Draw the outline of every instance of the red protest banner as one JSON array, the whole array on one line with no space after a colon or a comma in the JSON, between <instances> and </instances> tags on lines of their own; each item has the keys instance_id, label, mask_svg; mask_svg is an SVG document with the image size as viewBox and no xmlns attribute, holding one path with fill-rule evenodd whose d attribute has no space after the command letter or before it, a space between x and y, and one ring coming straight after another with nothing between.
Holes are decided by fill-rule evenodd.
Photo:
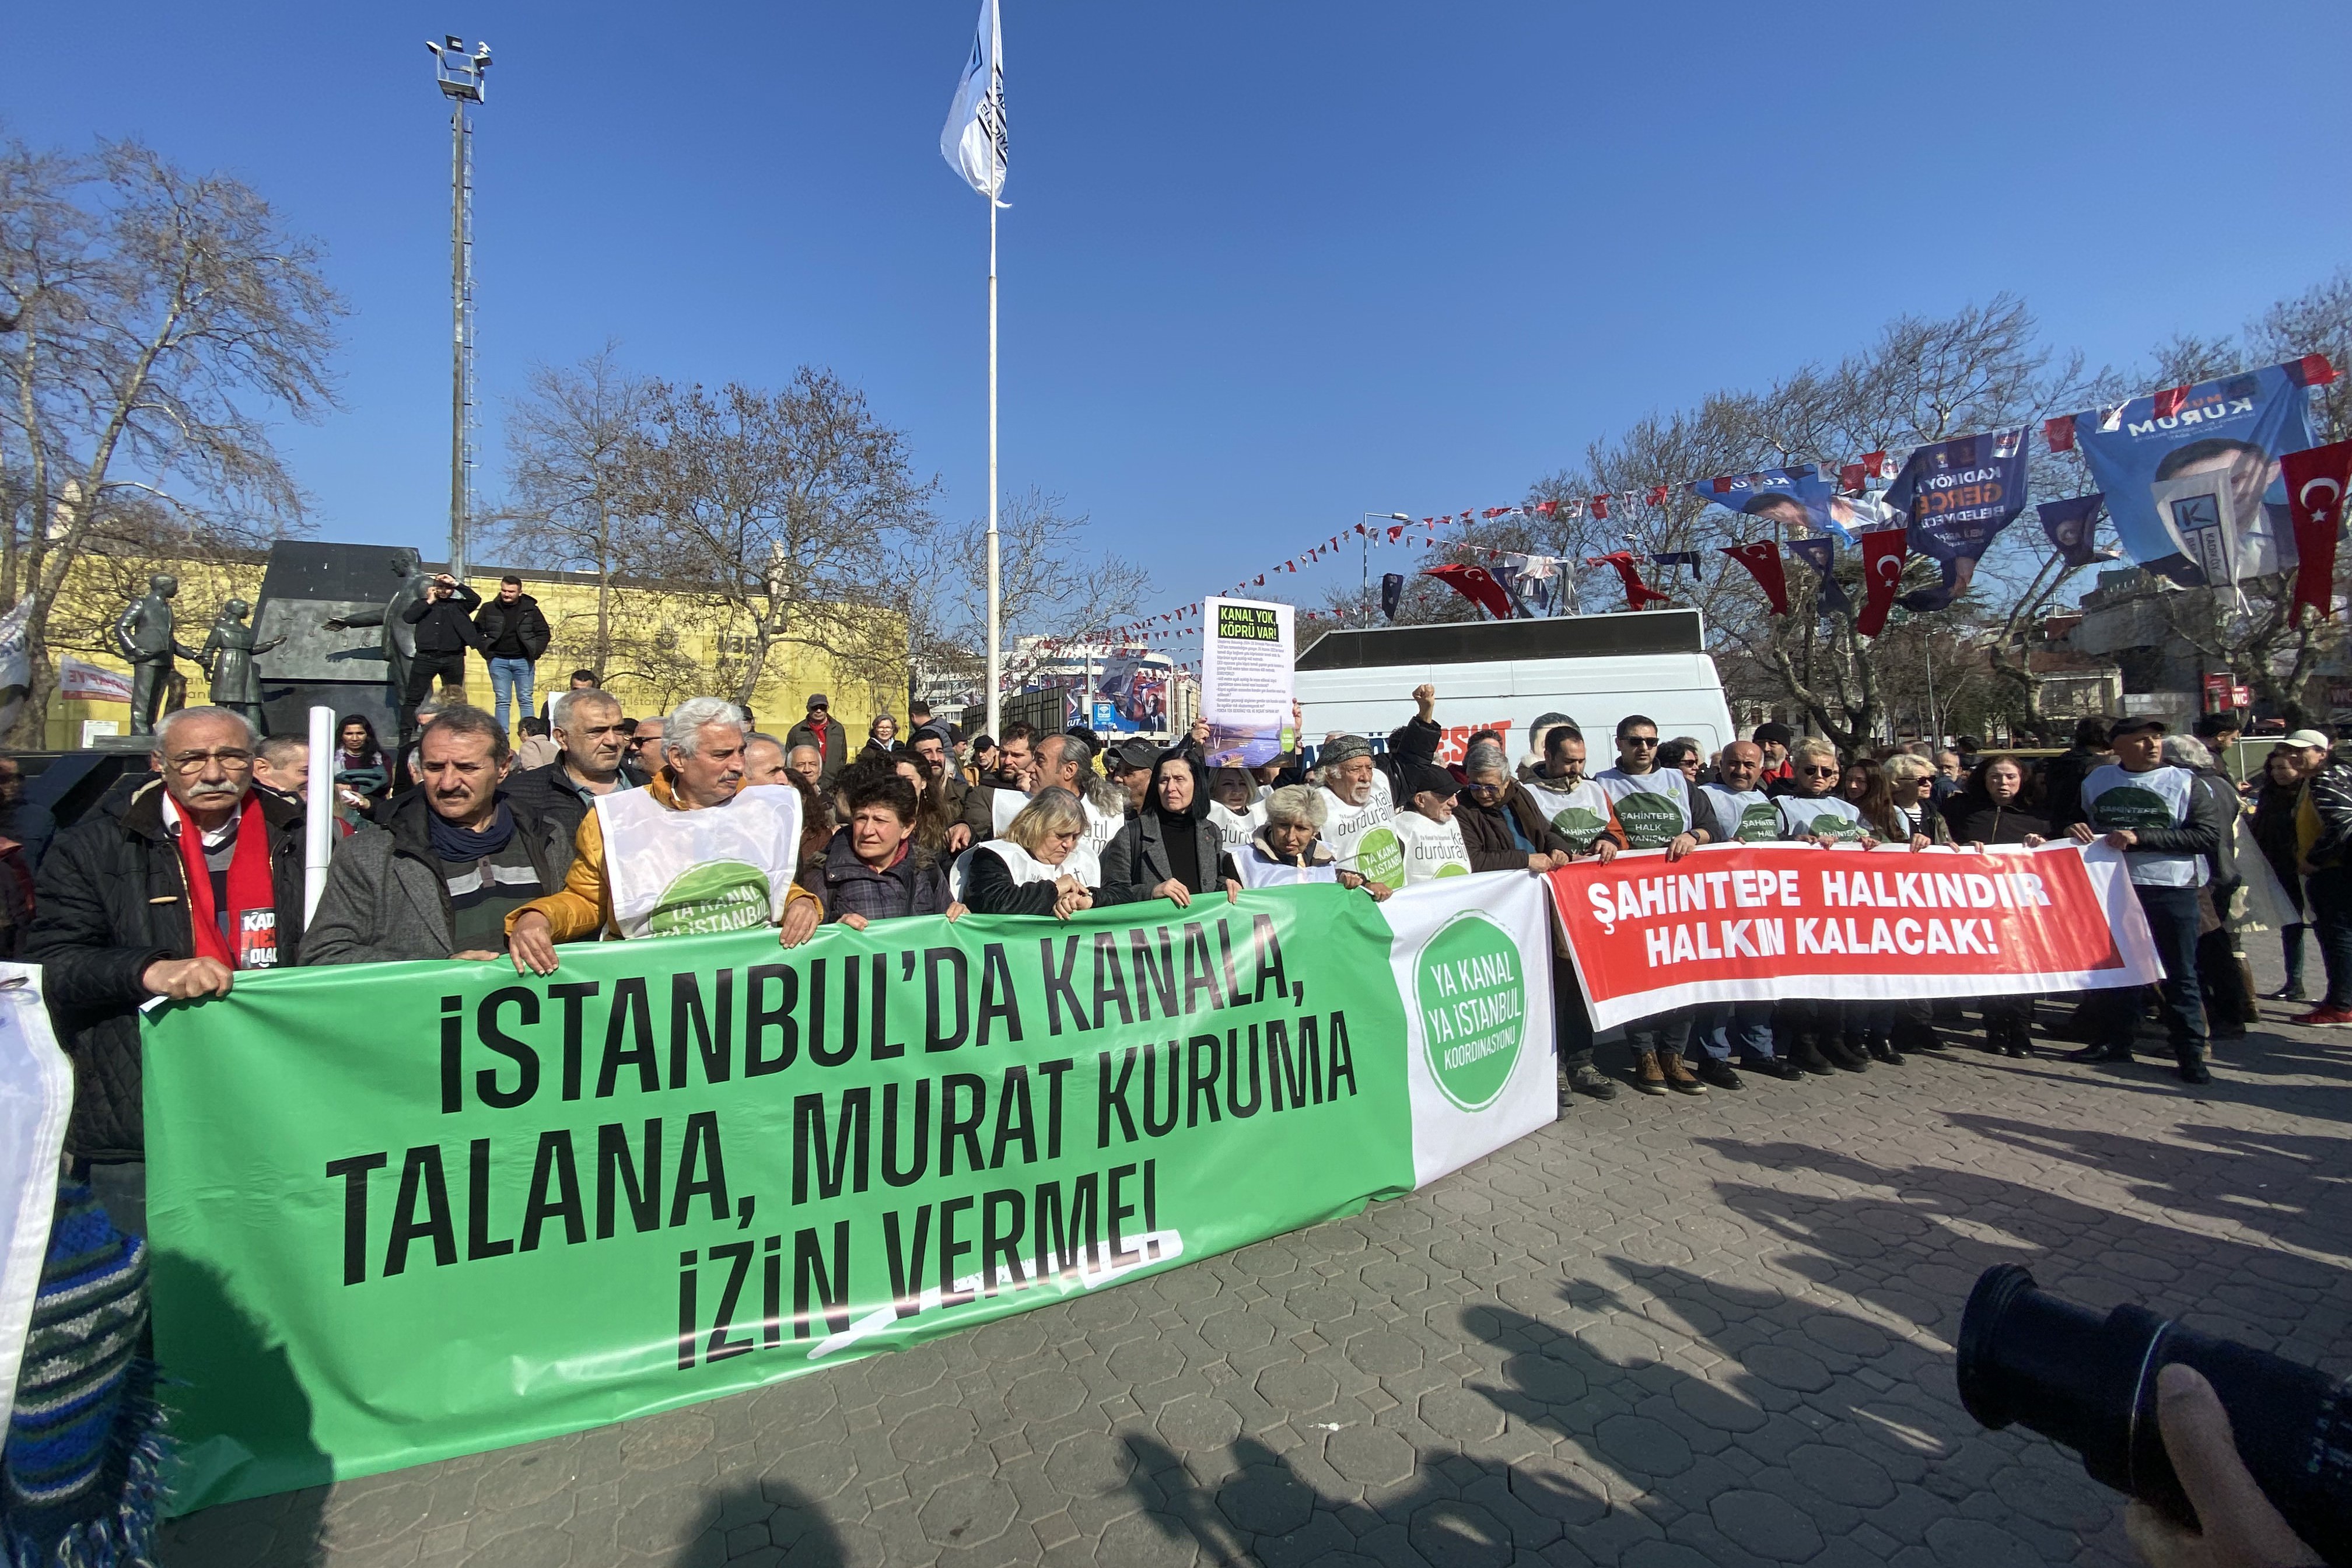
<instances>
[{"instance_id":1,"label":"red protest banner","mask_svg":"<svg viewBox=\"0 0 2352 1568\"><path fill-rule=\"evenodd\" d=\"M1584 860L1549 873L1555 904L1596 1027L1607 1027L1676 1007L1704 1003L1803 997L1864 1000L2094 989L2155 983L2161 970L2118 851L2061 843L2040 847L1992 847L1983 850L1769 844L1708 846L1670 865L1660 851L1620 855L1606 866Z\"/></svg>"}]
</instances>

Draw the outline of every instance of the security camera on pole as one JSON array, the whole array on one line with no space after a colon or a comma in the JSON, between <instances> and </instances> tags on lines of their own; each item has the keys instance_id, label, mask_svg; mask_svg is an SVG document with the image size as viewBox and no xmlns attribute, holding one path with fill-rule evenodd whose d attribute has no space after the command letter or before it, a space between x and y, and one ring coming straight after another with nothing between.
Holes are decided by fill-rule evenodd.
<instances>
[{"instance_id":1,"label":"security camera on pole","mask_svg":"<svg viewBox=\"0 0 2352 1568\"><path fill-rule=\"evenodd\" d=\"M1008 146L1004 105L1001 23L997 0L982 0L974 42L940 138L945 159L989 203L988 363L987 685L987 733L1001 735L1001 586L998 517L996 215L1007 170Z\"/></svg>"}]
</instances>

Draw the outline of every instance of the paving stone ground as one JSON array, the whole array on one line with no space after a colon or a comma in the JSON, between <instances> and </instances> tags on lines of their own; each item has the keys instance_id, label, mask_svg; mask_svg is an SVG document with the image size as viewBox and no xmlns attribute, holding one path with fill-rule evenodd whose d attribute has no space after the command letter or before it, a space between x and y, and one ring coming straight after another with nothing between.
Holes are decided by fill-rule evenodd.
<instances>
[{"instance_id":1,"label":"paving stone ground","mask_svg":"<svg viewBox=\"0 0 2352 1568\"><path fill-rule=\"evenodd\" d=\"M575 1436L197 1514L169 1527L164 1568L555 1568L559 1565L981 1564L1599 1564L1664 1568L1788 1563L1923 1568L2132 1562L2115 1499L2042 1438L1978 1429L1957 1403L1951 1343L1966 1293L1982 1268L2019 1260L2047 1286L2102 1308L2128 1300L2339 1373L2352 1369L2352 1033L2273 1026L2220 1049L2216 1084L2190 1092L2158 1063L2108 1068L1990 1058L1962 1045L1890 1069L1692 1099L1581 1101L1557 1125L1412 1196L1154 1278L764 1390Z\"/></svg>"}]
</instances>

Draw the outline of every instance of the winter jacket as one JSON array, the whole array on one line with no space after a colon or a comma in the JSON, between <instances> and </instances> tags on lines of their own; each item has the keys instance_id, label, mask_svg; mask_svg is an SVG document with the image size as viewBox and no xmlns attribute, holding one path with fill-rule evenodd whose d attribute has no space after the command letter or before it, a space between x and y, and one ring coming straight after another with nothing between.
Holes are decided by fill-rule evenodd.
<instances>
[{"instance_id":1,"label":"winter jacket","mask_svg":"<svg viewBox=\"0 0 2352 1568\"><path fill-rule=\"evenodd\" d=\"M2266 778L2258 790L2251 833L2299 916L2305 909L2302 879L2297 867L2298 857L2296 818L2305 786L2300 781L2284 787Z\"/></svg>"},{"instance_id":2,"label":"winter jacket","mask_svg":"<svg viewBox=\"0 0 2352 1568\"><path fill-rule=\"evenodd\" d=\"M1574 847L1550 824L1523 785L1514 780L1494 805L1484 805L1466 788L1455 797L1454 819L1461 826L1465 846L1474 872L1528 868L1529 853L1514 838L1507 814L1517 822L1520 833L1542 853L1574 853ZM1613 839L1622 850L1626 842L1622 829L1613 825L1600 835Z\"/></svg>"},{"instance_id":3,"label":"winter jacket","mask_svg":"<svg viewBox=\"0 0 2352 1568\"><path fill-rule=\"evenodd\" d=\"M385 827L364 826L337 846L319 904L305 936L301 963L308 966L449 958L455 951L454 916L441 863L430 845L428 803L422 790L402 796L392 807ZM537 806L507 792L504 796L528 858L546 889L561 886L572 858L572 833Z\"/></svg>"},{"instance_id":4,"label":"winter jacket","mask_svg":"<svg viewBox=\"0 0 2352 1568\"><path fill-rule=\"evenodd\" d=\"M827 845L823 858L802 870L799 884L822 900L826 922L836 922L845 915L856 914L870 921L911 916L944 914L950 901L944 868L932 855L908 841L906 851L892 867L878 872L856 858L847 827L836 829Z\"/></svg>"},{"instance_id":5,"label":"winter jacket","mask_svg":"<svg viewBox=\"0 0 2352 1568\"><path fill-rule=\"evenodd\" d=\"M803 744L812 745L820 752L822 761L818 786L821 791L829 789L846 761L847 750L846 735L838 721L828 721L821 739L815 731L805 720L791 728L784 739L788 757L792 749Z\"/></svg>"},{"instance_id":6,"label":"winter jacket","mask_svg":"<svg viewBox=\"0 0 2352 1568\"><path fill-rule=\"evenodd\" d=\"M524 593L510 602L495 597L484 603L473 618L474 628L480 640L478 644L486 658L520 658L535 663L545 652L551 638L551 628L534 596Z\"/></svg>"},{"instance_id":7,"label":"winter jacket","mask_svg":"<svg viewBox=\"0 0 2352 1568\"><path fill-rule=\"evenodd\" d=\"M2352 847L2352 746L2340 746L2331 752L2326 765L2306 785L2306 798L2319 823L2319 834L2302 856L2313 868L2338 868L2347 864L2347 847Z\"/></svg>"},{"instance_id":8,"label":"winter jacket","mask_svg":"<svg viewBox=\"0 0 2352 1568\"><path fill-rule=\"evenodd\" d=\"M23 961L44 966L44 994L59 1042L74 1065L77 1084L66 1146L74 1156L110 1162L144 1158L139 1005L150 998L141 978L151 963L195 956L186 879L181 851L163 817L163 785L156 779L121 800L110 798L56 838L37 877L37 910L23 947ZM299 963L303 931L303 810L299 805L264 792L260 806L268 836L280 965Z\"/></svg>"},{"instance_id":9,"label":"winter jacket","mask_svg":"<svg viewBox=\"0 0 2352 1568\"><path fill-rule=\"evenodd\" d=\"M1375 756L1375 767L1389 780L1393 799L1402 804L1409 802L1412 793L1403 787L1402 764L1409 761L1435 766L1444 731L1436 724L1415 716L1387 736L1386 752Z\"/></svg>"},{"instance_id":10,"label":"winter jacket","mask_svg":"<svg viewBox=\"0 0 2352 1568\"><path fill-rule=\"evenodd\" d=\"M2108 752L2077 745L2049 760L2043 766L2042 805L2050 822L2061 830L2084 818L2081 802L2082 786L2089 773L2113 759Z\"/></svg>"},{"instance_id":11,"label":"winter jacket","mask_svg":"<svg viewBox=\"0 0 2352 1568\"><path fill-rule=\"evenodd\" d=\"M508 799L559 824L568 841L592 809L591 800L581 793L563 772L561 759L550 766L512 773L504 787ZM638 787L625 772L616 787L623 788ZM562 880L562 872L559 869L557 882Z\"/></svg>"},{"instance_id":12,"label":"winter jacket","mask_svg":"<svg viewBox=\"0 0 2352 1568\"><path fill-rule=\"evenodd\" d=\"M479 594L459 583L449 598L419 597L404 611L403 619L415 627L415 647L420 654L460 654L466 650L485 646L471 619L472 612L482 603Z\"/></svg>"},{"instance_id":13,"label":"winter jacket","mask_svg":"<svg viewBox=\"0 0 2352 1568\"><path fill-rule=\"evenodd\" d=\"M2234 780L2219 768L2193 769L2194 787L2201 795L2210 796L2218 822L2214 846L2206 852L2210 881L2217 900L2224 903L2242 879L2237 863L2239 819L2242 813L2242 800Z\"/></svg>"},{"instance_id":14,"label":"winter jacket","mask_svg":"<svg viewBox=\"0 0 2352 1568\"><path fill-rule=\"evenodd\" d=\"M1952 841L1961 844L2021 844L2029 835L2047 838L2054 836L2047 817L2019 809L2016 805L2001 806L1992 802L1989 795L1964 790L1952 796L1944 817Z\"/></svg>"}]
</instances>

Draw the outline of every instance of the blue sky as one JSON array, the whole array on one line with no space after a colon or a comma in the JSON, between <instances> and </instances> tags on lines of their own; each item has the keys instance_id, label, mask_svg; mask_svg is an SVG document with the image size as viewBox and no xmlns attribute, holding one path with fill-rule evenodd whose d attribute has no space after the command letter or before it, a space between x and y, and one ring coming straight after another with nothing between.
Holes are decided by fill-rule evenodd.
<instances>
[{"instance_id":1,"label":"blue sky","mask_svg":"<svg viewBox=\"0 0 2352 1568\"><path fill-rule=\"evenodd\" d=\"M2020 292L2054 341L2122 366L2173 331L2221 331L2352 258L2352 214L2338 198L2352 132L2337 104L2352 10L2340 5L2064 6L1205 5L1189 7L1005 0L1013 163L1003 234L1003 482L1057 490L1157 579L1156 609L1196 598L1375 512L1501 505L1629 419L1859 346L1888 318ZM439 4L42 6L17 16L7 124L37 142L138 133L186 164L235 170L329 247L331 276L355 309L339 363L343 410L282 437L325 537L441 546L446 538L447 126L423 39L460 29L498 54L476 146L486 490L499 487L498 406L534 361L568 363L614 337L634 366L678 380L782 382L801 362L832 365L907 432L952 516L984 508L984 205L939 158L936 137L969 42L976 0L647 7ZM1353 564L1295 580L1306 603Z\"/></svg>"}]
</instances>

